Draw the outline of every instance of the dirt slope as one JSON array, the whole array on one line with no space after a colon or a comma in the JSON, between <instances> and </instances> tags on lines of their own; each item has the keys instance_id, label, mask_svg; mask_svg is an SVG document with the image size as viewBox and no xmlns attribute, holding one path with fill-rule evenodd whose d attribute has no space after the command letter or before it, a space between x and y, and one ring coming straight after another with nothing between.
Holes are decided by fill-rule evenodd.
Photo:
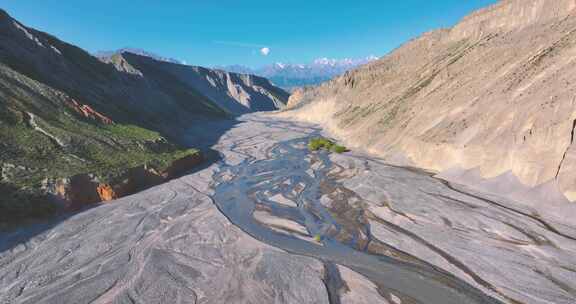
<instances>
[{"instance_id":1,"label":"dirt slope","mask_svg":"<svg viewBox=\"0 0 576 304\"><path fill-rule=\"evenodd\" d=\"M315 89L301 92L289 101L295 110L283 114L305 120L321 123L353 145L363 147L396 162L407 163L440 172L451 169L450 177L458 179L464 172L474 171L478 178L504 180L514 185L502 191L508 194L530 200L525 188L539 186L538 191L549 196L556 192L560 201L566 201L560 193L570 200L576 200L576 146L574 142L576 84L576 0L505 0L467 16L453 28L432 31L405 44L378 61L348 73Z\"/></svg>"}]
</instances>

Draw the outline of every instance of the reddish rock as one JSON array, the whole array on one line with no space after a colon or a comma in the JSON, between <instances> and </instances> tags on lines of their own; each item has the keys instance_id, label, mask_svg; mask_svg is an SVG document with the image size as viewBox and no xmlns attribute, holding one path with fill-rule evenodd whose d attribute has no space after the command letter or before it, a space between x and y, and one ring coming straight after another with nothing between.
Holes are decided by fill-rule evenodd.
<instances>
[{"instance_id":1,"label":"reddish rock","mask_svg":"<svg viewBox=\"0 0 576 304\"><path fill-rule=\"evenodd\" d=\"M110 185L106 184L99 184L97 187L97 191L101 201L109 201L113 200L117 198L116 194L114 190Z\"/></svg>"},{"instance_id":2,"label":"reddish rock","mask_svg":"<svg viewBox=\"0 0 576 304\"><path fill-rule=\"evenodd\" d=\"M81 104L75 100L71 98L68 102L69 106L71 106L76 112L80 114L84 117L90 119L98 121L101 123L106 124L113 124L114 122L109 118L96 111L89 106L87 105Z\"/></svg>"},{"instance_id":3,"label":"reddish rock","mask_svg":"<svg viewBox=\"0 0 576 304\"><path fill-rule=\"evenodd\" d=\"M62 203L65 209L77 209L85 205L92 204L101 201L100 195L97 190L99 184L95 180L93 176L86 174L80 174L71 177L57 180L55 182L48 186L48 191L56 196L61 204Z\"/></svg>"},{"instance_id":4,"label":"reddish rock","mask_svg":"<svg viewBox=\"0 0 576 304\"><path fill-rule=\"evenodd\" d=\"M160 173L144 165L129 169L126 173L109 183L101 183L95 176L88 174L81 174L66 178L50 181L46 180L44 186L46 191L54 196L63 206L66 210L75 210L87 205L114 200L143 190L179 176L201 163L203 159L201 155L197 153L174 161L166 170Z\"/></svg>"}]
</instances>

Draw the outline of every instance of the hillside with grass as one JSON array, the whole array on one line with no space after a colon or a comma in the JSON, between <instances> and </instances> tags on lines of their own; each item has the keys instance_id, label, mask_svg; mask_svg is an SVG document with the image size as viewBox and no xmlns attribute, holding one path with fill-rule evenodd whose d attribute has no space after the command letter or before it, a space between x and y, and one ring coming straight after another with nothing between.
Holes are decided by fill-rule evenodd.
<instances>
[{"instance_id":1,"label":"hillside with grass","mask_svg":"<svg viewBox=\"0 0 576 304\"><path fill-rule=\"evenodd\" d=\"M191 127L202 125L205 121L226 119L239 113L275 109L284 104L288 95L264 79L255 79L248 75L228 75L228 85L233 88L238 80L246 92L259 92L252 101L249 93L242 95L242 100L230 98L224 106L215 99L227 94L222 87L195 87L188 79L195 73L210 73L207 69L192 68L174 63L167 63L135 54L117 54L107 61L94 57L85 51L45 33L26 27L0 9L0 188L0 229L27 221L50 216L63 209L77 208L89 203L115 199L172 178L198 164L203 158L198 150L179 142L177 135ZM239 107L229 106L237 102Z\"/></svg>"},{"instance_id":2,"label":"hillside with grass","mask_svg":"<svg viewBox=\"0 0 576 304\"><path fill-rule=\"evenodd\" d=\"M0 152L2 199L0 199L0 222L5 224L19 222L27 219L47 217L55 213L59 208L47 201L44 185L48 180L69 177L81 174L91 174L99 182L108 183L121 176L129 169L145 165L161 173L175 161L200 152L194 149L190 149L169 141L157 132L131 124L117 123L103 116L88 115L73 104L65 93L53 89L14 71L0 63Z\"/></svg>"}]
</instances>

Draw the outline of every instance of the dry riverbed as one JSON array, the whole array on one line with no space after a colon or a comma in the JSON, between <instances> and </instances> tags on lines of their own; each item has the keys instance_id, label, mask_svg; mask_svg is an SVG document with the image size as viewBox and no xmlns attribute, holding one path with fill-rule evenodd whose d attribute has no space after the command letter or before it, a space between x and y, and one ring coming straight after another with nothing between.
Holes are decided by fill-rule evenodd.
<instances>
[{"instance_id":1,"label":"dry riverbed","mask_svg":"<svg viewBox=\"0 0 576 304\"><path fill-rule=\"evenodd\" d=\"M0 253L0 303L389 303L393 304L428 303L448 304L469 303L574 303L576 296L576 226L536 216L522 204L503 200L446 183L418 170L394 167L360 153L331 154L326 151L309 152L306 148L307 139L322 134L316 126L281 120L261 113L241 117L241 122L222 136L213 148L221 153L222 160L203 170L142 192L83 212L24 242L18 243L19 233L0 235L0 244L10 248Z\"/></svg>"}]
</instances>

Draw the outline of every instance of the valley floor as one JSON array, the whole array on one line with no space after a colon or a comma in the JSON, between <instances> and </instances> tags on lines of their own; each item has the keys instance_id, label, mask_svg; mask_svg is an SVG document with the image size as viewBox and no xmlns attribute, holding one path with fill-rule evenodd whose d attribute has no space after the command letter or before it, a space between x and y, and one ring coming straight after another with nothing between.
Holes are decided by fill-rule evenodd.
<instances>
[{"instance_id":1,"label":"valley floor","mask_svg":"<svg viewBox=\"0 0 576 304\"><path fill-rule=\"evenodd\" d=\"M402 303L548 303L569 304L576 298L576 227L537 216L528 207L450 184L417 169L394 167L362 153L329 154L325 152L310 152L305 148L309 138L323 133L317 126L278 119L272 115L252 114L241 117L239 123L224 134L213 148L221 153L223 159L202 170L134 195L84 211L31 238L23 240L26 230L0 237L0 279L0 303Z\"/></svg>"}]
</instances>

